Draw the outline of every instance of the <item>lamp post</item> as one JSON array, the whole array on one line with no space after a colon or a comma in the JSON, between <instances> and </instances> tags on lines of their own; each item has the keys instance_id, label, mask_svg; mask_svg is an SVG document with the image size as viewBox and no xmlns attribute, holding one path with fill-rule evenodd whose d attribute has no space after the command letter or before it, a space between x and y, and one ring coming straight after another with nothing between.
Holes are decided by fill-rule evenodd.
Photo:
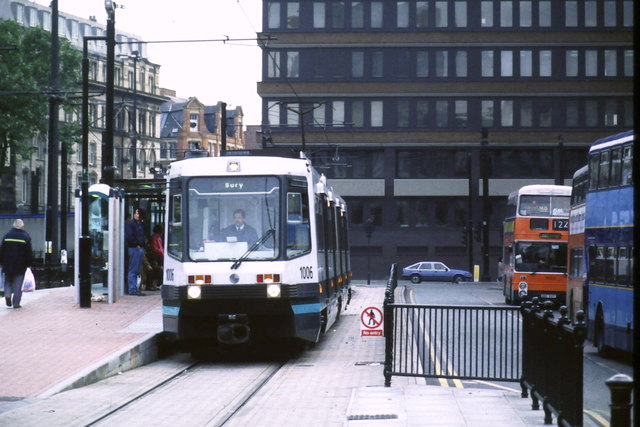
<instances>
[{"instance_id":1,"label":"lamp post","mask_svg":"<svg viewBox=\"0 0 640 427\"><path fill-rule=\"evenodd\" d=\"M102 147L102 162L103 182L111 187L114 182L113 149L114 123L114 74L115 52L115 13L116 3L111 0L105 0L105 9L107 13L107 33L106 37L107 45L106 99L106 110L105 114L106 124Z\"/></svg>"}]
</instances>

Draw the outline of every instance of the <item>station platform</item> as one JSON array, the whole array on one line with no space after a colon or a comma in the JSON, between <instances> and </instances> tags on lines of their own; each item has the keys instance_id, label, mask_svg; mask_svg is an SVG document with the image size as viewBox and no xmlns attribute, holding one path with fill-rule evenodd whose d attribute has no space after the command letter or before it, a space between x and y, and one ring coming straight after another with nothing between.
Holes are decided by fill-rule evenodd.
<instances>
[{"instance_id":1,"label":"station platform","mask_svg":"<svg viewBox=\"0 0 640 427\"><path fill-rule=\"evenodd\" d=\"M0 313L0 426L20 419L19 425L54 425L44 412L28 409L65 391L84 386L154 361L157 357L157 344L162 328L160 291L146 292L146 296L125 296L113 304L92 301L91 308L80 308L75 301L75 287L38 290L23 296L22 309L5 308L3 298ZM321 347L322 351L332 352L330 357L323 357L323 369L319 376L335 373L336 380L325 393L336 393L336 387L345 402L335 406L334 420L341 420L343 426L389 425L518 426L543 425L543 411L531 411L531 401L520 397L518 388L462 388L426 385L424 379L394 376L391 387L384 387L383 365L384 353L384 338L360 336L359 311L373 304L382 305L385 288L383 281L374 282L369 286L359 281L353 285L354 293L348 315L343 315L337 328L340 335L332 338L336 343ZM361 360L377 361L371 368L343 370L348 366L354 366ZM305 393L296 390L292 383L290 395L303 400ZM264 425L270 425L264 414L257 413ZM274 420L274 425L288 425L281 420ZM286 393L287 386L281 385L281 392Z\"/></svg>"}]
</instances>

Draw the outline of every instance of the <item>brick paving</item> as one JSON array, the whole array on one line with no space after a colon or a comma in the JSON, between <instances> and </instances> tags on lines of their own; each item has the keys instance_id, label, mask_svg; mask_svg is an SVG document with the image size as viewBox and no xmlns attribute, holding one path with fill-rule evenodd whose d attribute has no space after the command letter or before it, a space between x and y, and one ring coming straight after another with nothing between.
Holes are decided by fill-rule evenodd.
<instances>
[{"instance_id":1,"label":"brick paving","mask_svg":"<svg viewBox=\"0 0 640 427\"><path fill-rule=\"evenodd\" d=\"M91 308L80 308L75 301L75 287L37 290L34 294L24 294L20 309L6 308L3 298L0 308L0 362L0 403L41 396L54 386L70 378L145 336L144 332L122 331L130 324L161 304L160 292L149 292L143 297L126 295L113 304L92 301Z\"/></svg>"}]
</instances>

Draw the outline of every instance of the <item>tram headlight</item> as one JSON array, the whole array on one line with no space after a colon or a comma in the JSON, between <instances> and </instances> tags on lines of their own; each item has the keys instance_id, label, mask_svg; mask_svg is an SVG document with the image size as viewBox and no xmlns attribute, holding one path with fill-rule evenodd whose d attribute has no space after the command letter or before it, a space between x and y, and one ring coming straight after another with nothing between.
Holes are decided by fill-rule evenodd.
<instances>
[{"instance_id":1,"label":"tram headlight","mask_svg":"<svg viewBox=\"0 0 640 427\"><path fill-rule=\"evenodd\" d=\"M197 286L188 286L187 291L188 299L200 299L201 297L201 287L196 285Z\"/></svg>"},{"instance_id":2,"label":"tram headlight","mask_svg":"<svg viewBox=\"0 0 640 427\"><path fill-rule=\"evenodd\" d=\"M270 298L279 298L281 295L281 287L279 284L275 284L271 283L273 284L268 284L266 289L267 291L267 297Z\"/></svg>"}]
</instances>

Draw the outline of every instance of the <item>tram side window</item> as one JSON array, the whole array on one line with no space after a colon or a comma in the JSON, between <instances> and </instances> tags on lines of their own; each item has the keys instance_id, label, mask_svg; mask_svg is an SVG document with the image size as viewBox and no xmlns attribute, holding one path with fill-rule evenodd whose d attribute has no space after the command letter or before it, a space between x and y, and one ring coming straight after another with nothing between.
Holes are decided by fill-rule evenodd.
<instances>
[{"instance_id":1,"label":"tram side window","mask_svg":"<svg viewBox=\"0 0 640 427\"><path fill-rule=\"evenodd\" d=\"M622 173L622 178L621 182L623 186L632 184L632 172L633 150L632 146L624 146L623 156Z\"/></svg>"},{"instance_id":2,"label":"tram side window","mask_svg":"<svg viewBox=\"0 0 640 427\"><path fill-rule=\"evenodd\" d=\"M168 240L167 244L168 248L168 253L180 259L182 258L183 245L182 238L182 194L173 194L170 198L170 204L169 209L170 221L168 221Z\"/></svg>"},{"instance_id":3,"label":"tram side window","mask_svg":"<svg viewBox=\"0 0 640 427\"><path fill-rule=\"evenodd\" d=\"M287 258L291 259L310 252L311 245L310 236L309 208L307 194L306 192L287 192Z\"/></svg>"}]
</instances>

